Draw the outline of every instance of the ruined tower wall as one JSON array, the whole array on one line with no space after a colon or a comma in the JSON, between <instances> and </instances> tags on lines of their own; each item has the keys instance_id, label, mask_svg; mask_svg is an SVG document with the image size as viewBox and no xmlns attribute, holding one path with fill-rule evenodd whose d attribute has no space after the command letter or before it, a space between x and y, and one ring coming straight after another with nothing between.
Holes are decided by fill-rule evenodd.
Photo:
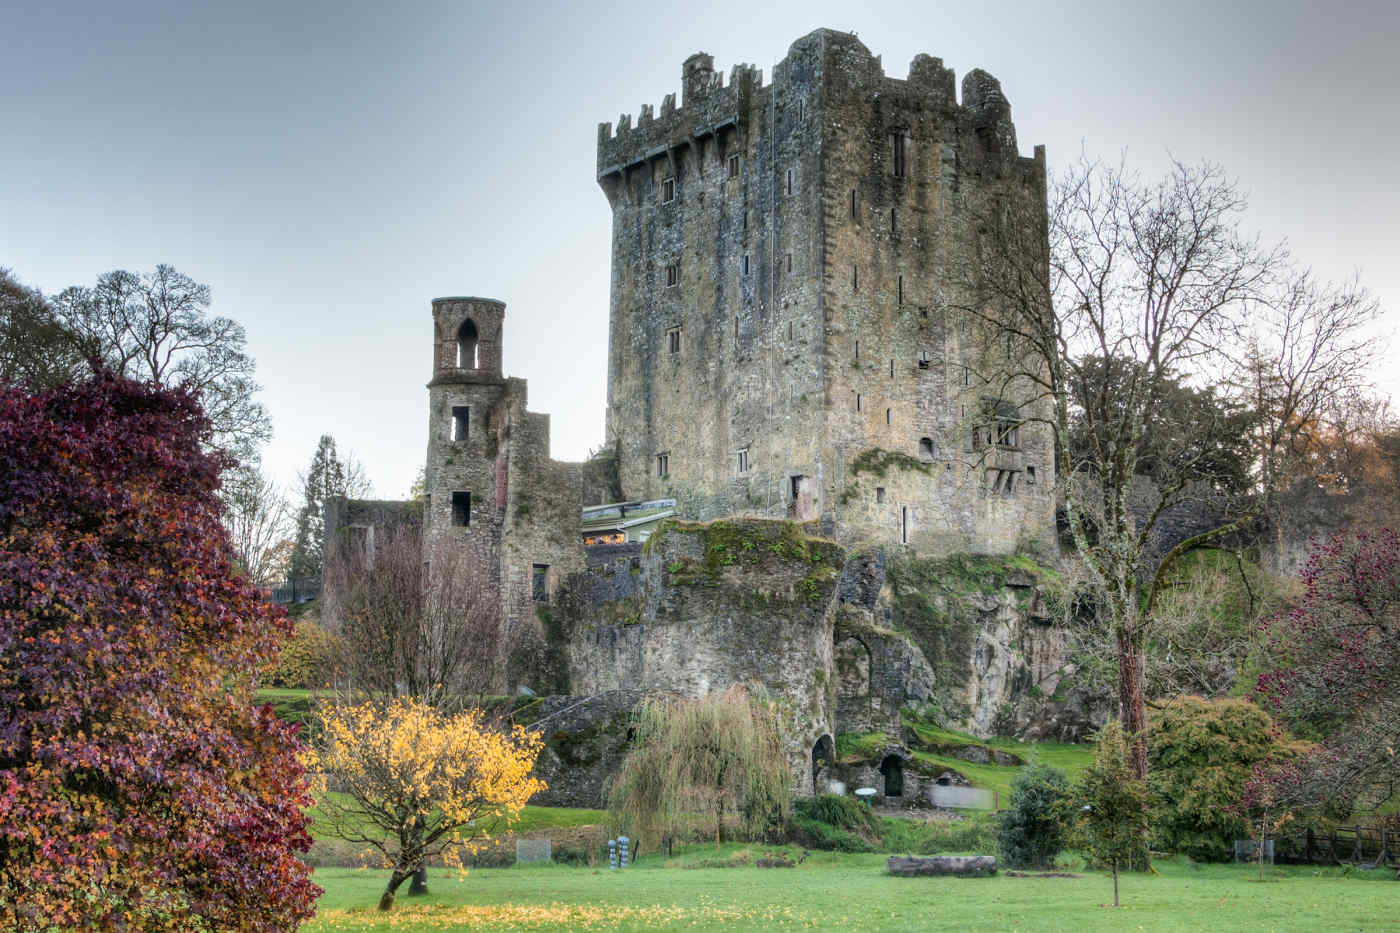
<instances>
[{"instance_id":1,"label":"ruined tower wall","mask_svg":"<svg viewBox=\"0 0 1400 933\"><path fill-rule=\"evenodd\" d=\"M752 510L772 514L785 509L784 478L795 464L798 472L815 472L820 402L819 320L809 276L820 262L815 191L819 172L818 134L807 81L766 88L759 70L738 65L727 84L708 71L708 56L697 56L686 63L684 107L677 109L669 96L658 117L644 107L635 128L623 117L615 135L607 124L600 128L599 175L614 210L609 377L608 438L620 449L622 485L628 498L676 497L681 513L703 518ZM663 477L658 455L668 457Z\"/></svg>"},{"instance_id":2,"label":"ruined tower wall","mask_svg":"<svg viewBox=\"0 0 1400 933\"><path fill-rule=\"evenodd\" d=\"M429 384L429 438L426 458L425 559L442 571L471 573L483 582L487 598L500 605L501 621L513 636L538 628L534 606L550 601L561 576L584 568L579 523L586 488L590 494L614 484L593 465L586 483L584 464L560 462L550 458L549 415L529 412L526 381L502 376L501 365L505 304L480 298L446 298L433 301L434 332L433 377ZM478 336L474 357L459 348L463 325L470 320ZM544 586L536 586L537 567Z\"/></svg>"}]
</instances>

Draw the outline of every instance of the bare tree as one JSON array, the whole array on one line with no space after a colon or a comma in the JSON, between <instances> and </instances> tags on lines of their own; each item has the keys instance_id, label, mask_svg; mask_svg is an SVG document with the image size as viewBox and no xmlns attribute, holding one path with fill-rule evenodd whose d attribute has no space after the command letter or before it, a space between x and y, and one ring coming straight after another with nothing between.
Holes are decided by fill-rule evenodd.
<instances>
[{"instance_id":1,"label":"bare tree","mask_svg":"<svg viewBox=\"0 0 1400 933\"><path fill-rule=\"evenodd\" d=\"M1145 640L1163 583L1174 560L1241 527L1247 517L1240 504L1223 499L1223 477L1212 475L1228 426L1208 405L1182 424L1189 432L1173 445L1149 445L1154 419L1182 378L1213 382L1236 366L1241 330L1251 308L1262 303L1285 256L1280 248L1266 248L1238 232L1245 198L1217 166L1175 164L1162 181L1146 184L1124 169L1082 159L1050 191L1048 231L1027 218L988 217L981 225L981 260L969 282L967 312L982 323L986 339L1006 348L987 380L1009 399L1049 400L1049 406L1022 409L1048 422L1056 437L1057 478L1071 536L1092 580L1115 651L1120 712L1136 775L1146 775ZM1220 519L1162 554L1157 551L1163 519L1190 502L1205 502Z\"/></svg>"},{"instance_id":2,"label":"bare tree","mask_svg":"<svg viewBox=\"0 0 1400 933\"><path fill-rule=\"evenodd\" d=\"M81 354L119 374L163 386L187 388L197 396L215 429L215 446L245 460L272 435L269 414L252 396L261 388L253 381L255 363L246 351L245 328L230 318L209 315L210 289L166 265L158 265L154 273L139 275L119 270L101 275L93 288L71 286L53 299L59 321L75 335Z\"/></svg>"},{"instance_id":3,"label":"bare tree","mask_svg":"<svg viewBox=\"0 0 1400 933\"><path fill-rule=\"evenodd\" d=\"M471 565L460 549L443 548L425 556L421 525L407 522L338 538L327 566L328 586L337 594L335 612L346 650L347 692L355 697L385 700L409 696L441 709L456 709L491 689L501 678L506 649L496 590Z\"/></svg>"},{"instance_id":4,"label":"bare tree","mask_svg":"<svg viewBox=\"0 0 1400 933\"><path fill-rule=\"evenodd\" d=\"M235 555L252 583L267 586L285 576L286 545L291 529L289 505L285 496L275 483L264 475L255 463L240 466L225 474L220 496L224 504L224 521Z\"/></svg>"}]
</instances>

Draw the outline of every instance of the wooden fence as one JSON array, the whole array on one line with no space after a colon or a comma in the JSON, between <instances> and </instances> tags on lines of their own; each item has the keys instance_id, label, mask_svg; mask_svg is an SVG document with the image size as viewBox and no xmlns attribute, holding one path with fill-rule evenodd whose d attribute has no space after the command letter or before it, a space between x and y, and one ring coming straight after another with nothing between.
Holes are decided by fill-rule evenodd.
<instances>
[{"instance_id":1,"label":"wooden fence","mask_svg":"<svg viewBox=\"0 0 1400 933\"><path fill-rule=\"evenodd\" d=\"M1354 826L1323 829L1310 827L1281 835L1275 839L1275 862L1286 864L1353 864L1366 867L1386 866L1400 869L1400 831L1381 827Z\"/></svg>"},{"instance_id":2,"label":"wooden fence","mask_svg":"<svg viewBox=\"0 0 1400 933\"><path fill-rule=\"evenodd\" d=\"M279 584L266 588L269 600L277 604L284 605L296 604L318 598L321 592L322 580L321 576L288 579Z\"/></svg>"}]
</instances>

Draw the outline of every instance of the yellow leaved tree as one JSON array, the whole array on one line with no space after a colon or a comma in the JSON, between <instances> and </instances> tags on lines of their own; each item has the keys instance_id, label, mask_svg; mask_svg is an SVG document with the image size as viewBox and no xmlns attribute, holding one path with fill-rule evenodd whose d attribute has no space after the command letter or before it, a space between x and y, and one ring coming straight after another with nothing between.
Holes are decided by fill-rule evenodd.
<instances>
[{"instance_id":1,"label":"yellow leaved tree","mask_svg":"<svg viewBox=\"0 0 1400 933\"><path fill-rule=\"evenodd\" d=\"M398 887L436 854L448 865L461 867L462 854L475 854L497 832L516 820L529 798L546 784L530 775L543 743L541 736L520 726L496 727L476 708L448 714L418 700L401 698L390 702L324 706L320 714L324 738L314 761L333 792L321 794L317 806L338 837L377 848L392 871L378 908L390 910Z\"/></svg>"}]
</instances>

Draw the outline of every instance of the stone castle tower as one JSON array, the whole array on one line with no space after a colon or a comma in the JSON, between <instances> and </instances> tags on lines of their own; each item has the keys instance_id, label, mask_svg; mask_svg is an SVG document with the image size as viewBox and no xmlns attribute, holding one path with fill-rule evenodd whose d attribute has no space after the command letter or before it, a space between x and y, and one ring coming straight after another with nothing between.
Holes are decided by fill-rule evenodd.
<instances>
[{"instance_id":1,"label":"stone castle tower","mask_svg":"<svg viewBox=\"0 0 1400 933\"><path fill-rule=\"evenodd\" d=\"M1019 156L1008 102L995 78L977 69L964 76L959 103L952 72L937 58L918 55L905 81L884 76L881 64L854 35L819 29L794 43L766 86L761 70L736 65L726 85L707 54L692 55L683 65L682 100L666 95L658 113L644 104L634 126L627 115L598 129L598 179L613 211L607 438L617 452L622 489L633 499L676 498L679 515L703 519L743 513L816 520L843 542L914 546L926 552L1008 552L1033 541L1054 547L1053 463L1049 431L1028 422L1035 405L995 396L983 376L990 368L964 272L978 260L978 221L992 204L1009 205L1044 242L1046 177L1043 146L1030 159Z\"/></svg>"}]
</instances>

